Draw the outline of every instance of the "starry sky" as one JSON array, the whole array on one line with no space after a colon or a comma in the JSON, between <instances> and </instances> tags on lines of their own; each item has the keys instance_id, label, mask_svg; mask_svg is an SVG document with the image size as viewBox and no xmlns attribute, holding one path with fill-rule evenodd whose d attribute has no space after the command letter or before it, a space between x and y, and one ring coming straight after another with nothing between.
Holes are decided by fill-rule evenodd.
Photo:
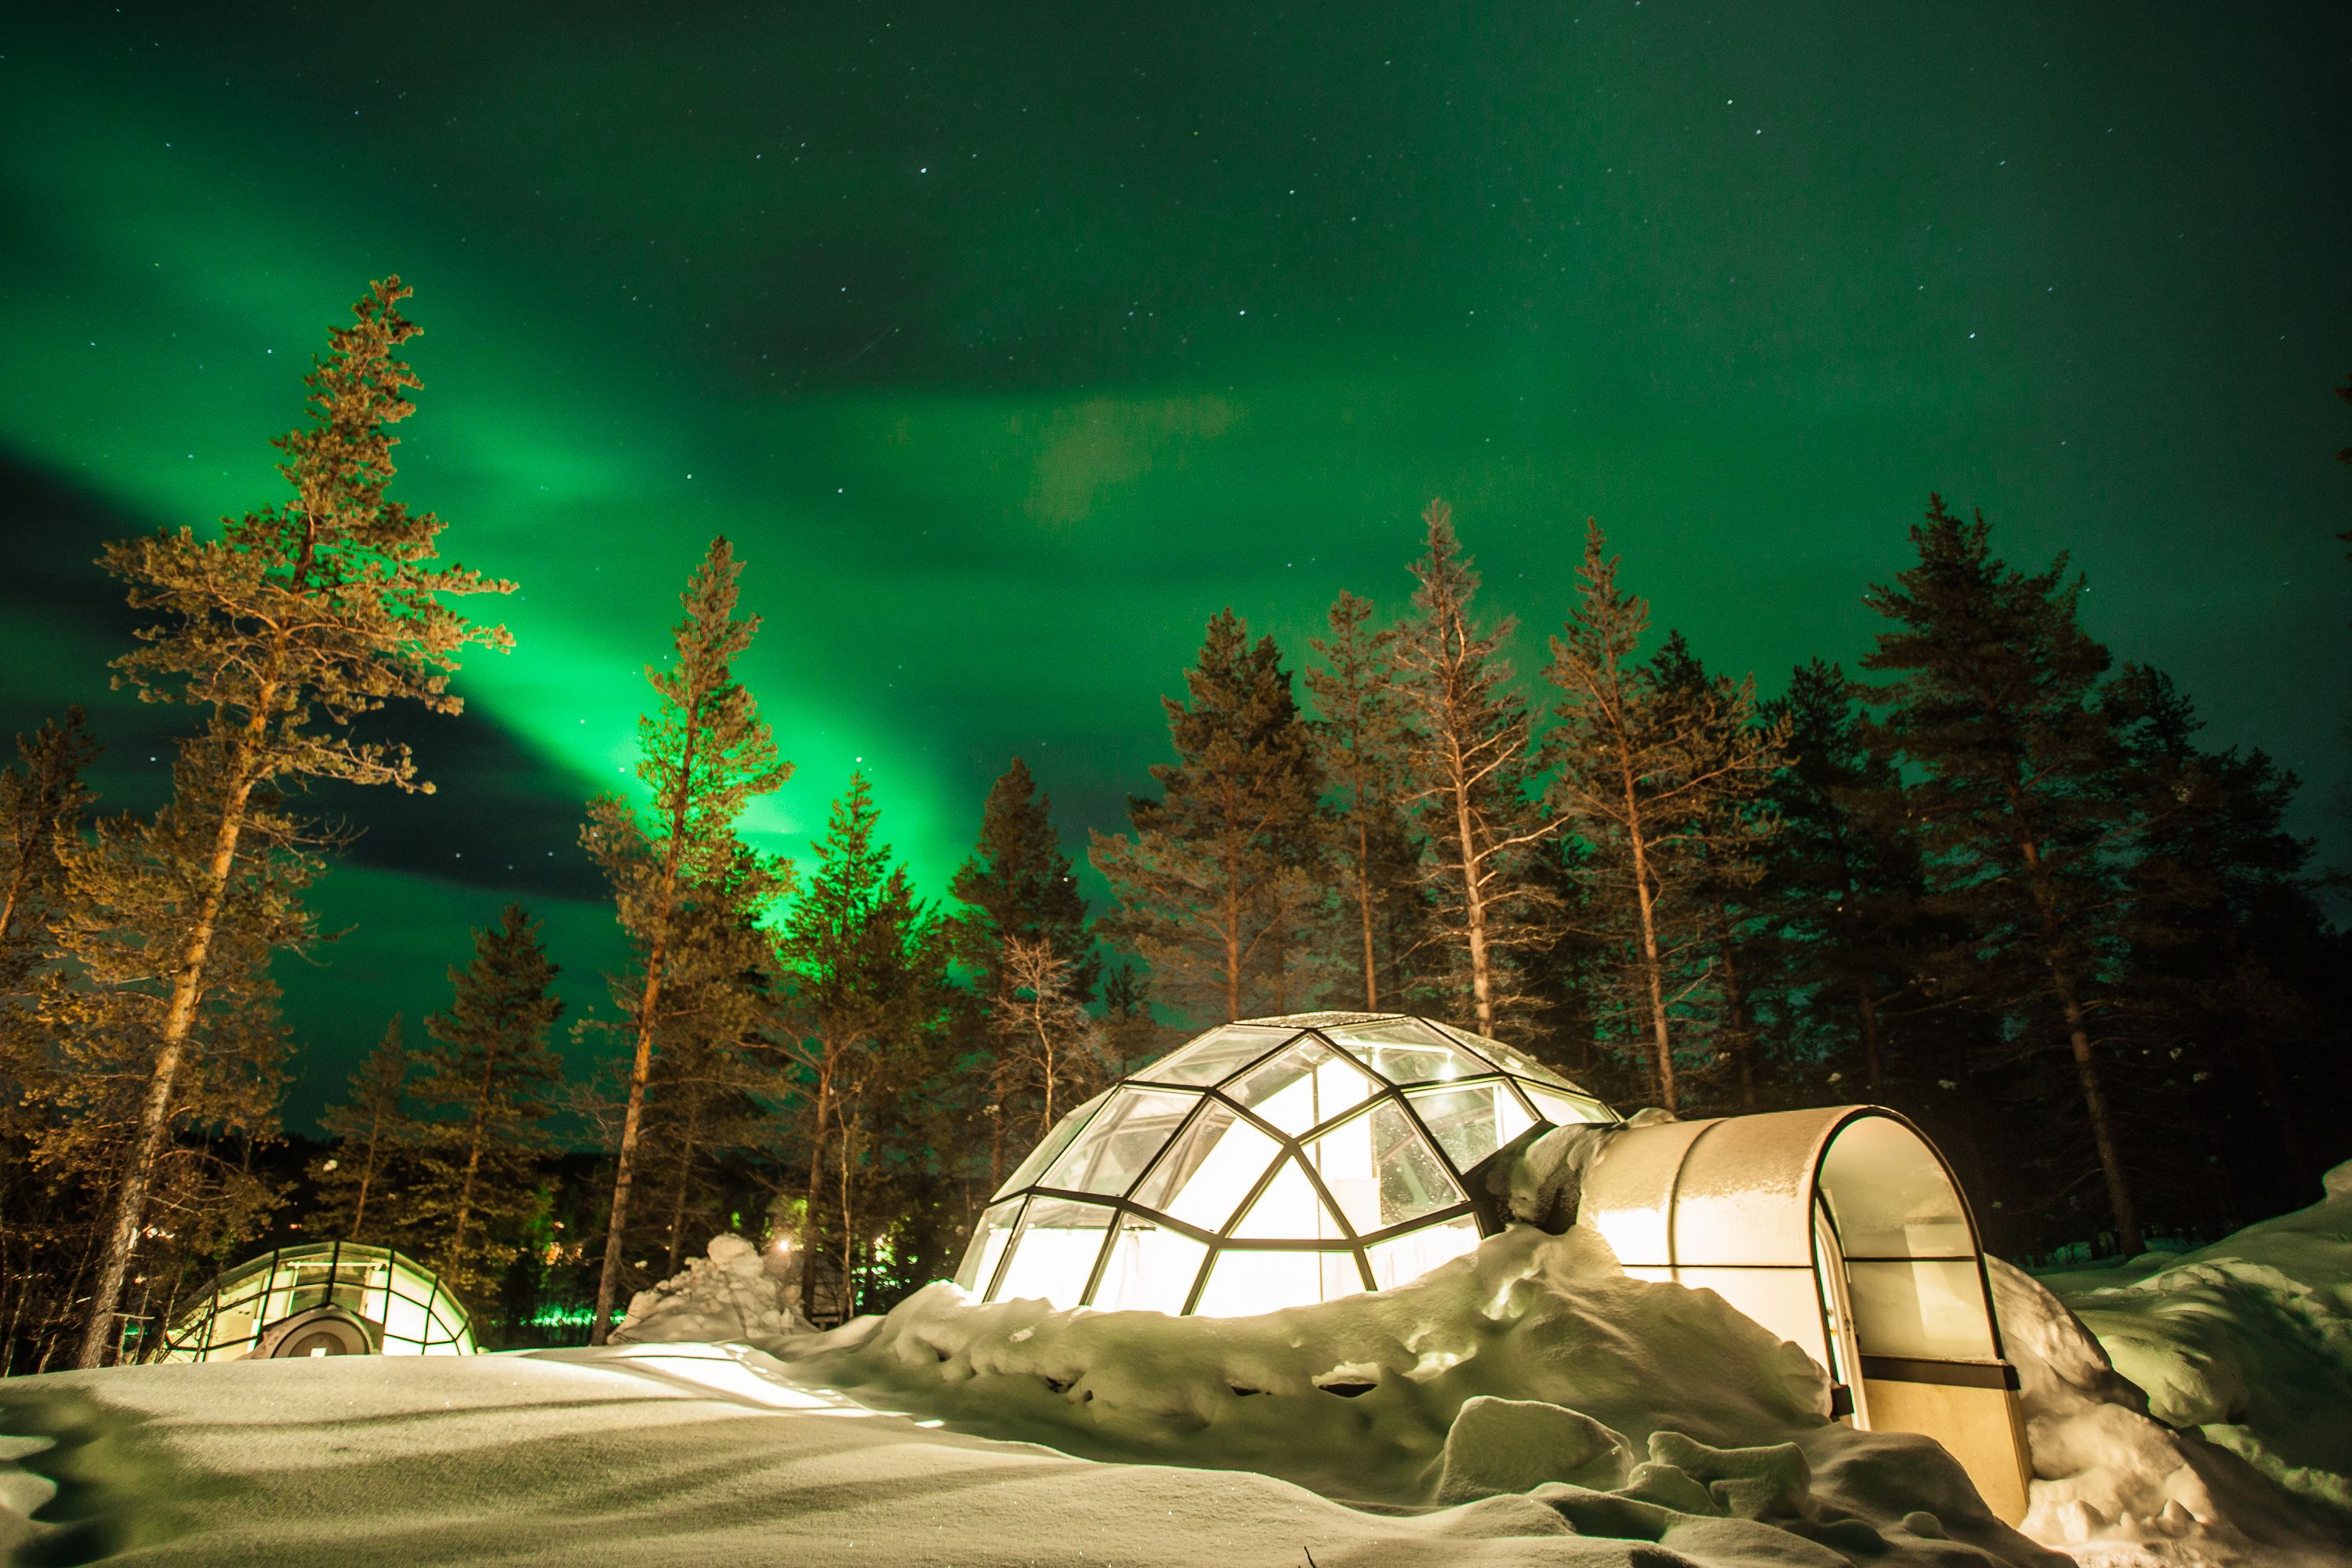
<instances>
[{"instance_id":1,"label":"starry sky","mask_svg":"<svg viewBox=\"0 0 2352 1568\"><path fill-rule=\"evenodd\" d=\"M2333 534L2352 511L2338 383L2352 366L2352 14L2342 7L1556 4L1535 6L959 5L154 5L19 7L0 34L0 718L14 731L82 700L110 746L97 780L115 807L156 802L174 716L103 691L131 621L91 562L100 540L275 500L269 437L298 420L302 369L369 279L396 270L414 285L420 393L396 494L444 515L450 553L523 584L503 608L519 649L467 665L464 718L410 724L437 795L322 791L318 805L364 831L317 894L337 944L282 970L302 1061L291 1114L305 1123L394 1010L438 1006L467 931L518 897L542 916L576 1010L621 953L575 834L584 797L625 781L646 661L662 657L679 585L713 532L735 538L764 628L746 670L800 773L752 821L761 841L800 854L854 766L874 777L887 835L936 896L971 840L985 785L1017 752L1044 780L1072 841L1112 826L1166 743L1158 702L1225 605L1298 651L1341 586L1400 605L1423 503L1446 494L1496 602L1538 632L1563 614L1587 514L1609 529L1629 581L1712 662L1778 686L1796 661L1868 649L1864 586L1898 570L1929 489L1985 510L2019 562L2073 552L2097 635L2177 676L2223 742L2264 746L2311 781L2298 826L2351 850L2323 804L2346 776L2352 583Z\"/></svg>"}]
</instances>

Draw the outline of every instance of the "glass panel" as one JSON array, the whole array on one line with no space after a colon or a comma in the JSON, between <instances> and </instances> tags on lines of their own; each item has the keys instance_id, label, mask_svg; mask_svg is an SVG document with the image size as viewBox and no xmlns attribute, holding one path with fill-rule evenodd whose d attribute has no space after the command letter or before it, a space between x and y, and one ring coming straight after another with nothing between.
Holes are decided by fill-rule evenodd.
<instances>
[{"instance_id":1,"label":"glass panel","mask_svg":"<svg viewBox=\"0 0 2352 1568\"><path fill-rule=\"evenodd\" d=\"M1219 1252L1194 1313L1201 1316L1248 1316L1362 1293L1361 1277L1353 1252L1269 1251L1229 1249Z\"/></svg>"},{"instance_id":2,"label":"glass panel","mask_svg":"<svg viewBox=\"0 0 2352 1568\"><path fill-rule=\"evenodd\" d=\"M1892 1119L1873 1116L1857 1119L1839 1131L1823 1158L1820 1180L1845 1252L1851 1257L1974 1258L1976 1249L1959 1198L1940 1161L1916 1133Z\"/></svg>"},{"instance_id":3,"label":"glass panel","mask_svg":"<svg viewBox=\"0 0 2352 1568\"><path fill-rule=\"evenodd\" d=\"M1475 1249L1480 1239L1475 1221L1466 1215L1415 1230L1367 1247L1367 1255L1378 1289L1388 1289L1420 1277L1430 1269Z\"/></svg>"},{"instance_id":4,"label":"glass panel","mask_svg":"<svg viewBox=\"0 0 2352 1568\"><path fill-rule=\"evenodd\" d=\"M1494 1039L1450 1025L1444 1026L1445 1033L1517 1076L1534 1079L1555 1088L1570 1090L1580 1097L1589 1098L1586 1091L1559 1072L1516 1049Z\"/></svg>"},{"instance_id":5,"label":"glass panel","mask_svg":"<svg viewBox=\"0 0 2352 1568\"><path fill-rule=\"evenodd\" d=\"M988 1299L997 1300L1043 1298L1058 1309L1078 1306L1116 1211L1101 1205L1060 1199L1032 1198L1016 1237L1003 1277Z\"/></svg>"},{"instance_id":6,"label":"glass panel","mask_svg":"<svg viewBox=\"0 0 2352 1568\"><path fill-rule=\"evenodd\" d=\"M1617 1120L1601 1101L1561 1094L1535 1084L1522 1082L1520 1086L1542 1119L1557 1126L1611 1122Z\"/></svg>"},{"instance_id":7,"label":"glass panel","mask_svg":"<svg viewBox=\"0 0 2352 1568\"><path fill-rule=\"evenodd\" d=\"M1030 1185L1041 1172L1057 1157L1100 1107L1108 1096L1108 1092L1092 1099L1062 1119L1013 1173L994 1195L1001 1197Z\"/></svg>"},{"instance_id":8,"label":"glass panel","mask_svg":"<svg viewBox=\"0 0 2352 1568\"><path fill-rule=\"evenodd\" d=\"M1016 1199L992 1206L980 1217L956 1277L956 1283L971 1295L981 1295L992 1280L996 1266L1012 1237L1022 1202Z\"/></svg>"},{"instance_id":9,"label":"glass panel","mask_svg":"<svg viewBox=\"0 0 2352 1568\"><path fill-rule=\"evenodd\" d=\"M1286 1156L1273 1180L1252 1204L1232 1233L1236 1237L1274 1240L1346 1240L1346 1233L1318 1195L1313 1184L1296 1159Z\"/></svg>"},{"instance_id":10,"label":"glass panel","mask_svg":"<svg viewBox=\"0 0 2352 1568\"><path fill-rule=\"evenodd\" d=\"M1100 1310L1152 1310L1172 1315L1181 1313L1208 1248L1204 1244L1139 1216L1129 1215L1121 1220L1104 1274L1091 1304Z\"/></svg>"},{"instance_id":11,"label":"glass panel","mask_svg":"<svg viewBox=\"0 0 2352 1568\"><path fill-rule=\"evenodd\" d=\"M1416 1112L1458 1171L1468 1171L1530 1126L1534 1121L1508 1085L1498 1080L1448 1089L1415 1091L1409 1097Z\"/></svg>"},{"instance_id":12,"label":"glass panel","mask_svg":"<svg viewBox=\"0 0 2352 1568\"><path fill-rule=\"evenodd\" d=\"M1230 1025L1202 1036L1155 1065L1134 1075L1138 1079L1156 1082L1206 1086L1219 1081L1298 1033L1293 1028L1259 1026Z\"/></svg>"},{"instance_id":13,"label":"glass panel","mask_svg":"<svg viewBox=\"0 0 2352 1568\"><path fill-rule=\"evenodd\" d=\"M1957 1359L1991 1359L1994 1353L1977 1262L1969 1259L1881 1262L1849 1260L1848 1268L1858 1348L1863 1354Z\"/></svg>"},{"instance_id":14,"label":"glass panel","mask_svg":"<svg viewBox=\"0 0 2352 1568\"><path fill-rule=\"evenodd\" d=\"M1321 1032L1349 1048L1363 1063L1382 1077L1397 1084L1448 1080L1490 1072L1495 1069L1468 1051L1449 1042L1430 1026L1407 1017L1375 1024L1330 1026Z\"/></svg>"},{"instance_id":15,"label":"glass panel","mask_svg":"<svg viewBox=\"0 0 2352 1568\"><path fill-rule=\"evenodd\" d=\"M1134 1201L1208 1231L1221 1228L1279 1153L1280 1145L1229 1107L1213 1102L1204 1107L1160 1160L1133 1194Z\"/></svg>"},{"instance_id":16,"label":"glass panel","mask_svg":"<svg viewBox=\"0 0 2352 1568\"><path fill-rule=\"evenodd\" d=\"M1271 1123L1296 1136L1344 1112L1377 1092L1380 1085L1345 1058L1321 1043L1306 1039L1252 1069L1227 1086L1226 1092Z\"/></svg>"},{"instance_id":17,"label":"glass panel","mask_svg":"<svg viewBox=\"0 0 2352 1568\"><path fill-rule=\"evenodd\" d=\"M1307 1152L1349 1222L1360 1235L1402 1223L1462 1202L1462 1194L1435 1153L1422 1138L1401 1106L1391 1100L1307 1144Z\"/></svg>"},{"instance_id":18,"label":"glass panel","mask_svg":"<svg viewBox=\"0 0 2352 1568\"><path fill-rule=\"evenodd\" d=\"M1120 1089L1038 1181L1039 1185L1108 1194L1124 1194L1135 1178L1167 1142L1185 1115L1199 1102L1196 1094L1129 1088Z\"/></svg>"}]
</instances>

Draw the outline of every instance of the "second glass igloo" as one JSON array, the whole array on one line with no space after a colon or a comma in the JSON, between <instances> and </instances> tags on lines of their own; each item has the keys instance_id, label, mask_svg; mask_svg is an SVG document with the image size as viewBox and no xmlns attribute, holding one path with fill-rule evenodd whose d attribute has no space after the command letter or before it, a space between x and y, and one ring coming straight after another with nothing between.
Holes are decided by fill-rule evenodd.
<instances>
[{"instance_id":1,"label":"second glass igloo","mask_svg":"<svg viewBox=\"0 0 2352 1568\"><path fill-rule=\"evenodd\" d=\"M1253 1314L1397 1285L1475 1247L1491 1220L1471 1173L1535 1123L1613 1122L1613 1112L1572 1083L1497 1042L1401 1014L1319 1013L1238 1022L1207 1032L1062 1119L998 1193L973 1232L957 1282L981 1300L1045 1298L1055 1305L1227 1316Z\"/></svg>"}]
</instances>

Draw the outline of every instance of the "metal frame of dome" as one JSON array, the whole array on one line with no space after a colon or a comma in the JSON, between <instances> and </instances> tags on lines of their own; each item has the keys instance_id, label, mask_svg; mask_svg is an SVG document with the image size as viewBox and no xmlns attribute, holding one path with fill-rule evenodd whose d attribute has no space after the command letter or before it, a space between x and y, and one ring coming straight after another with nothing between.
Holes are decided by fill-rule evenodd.
<instances>
[{"instance_id":1,"label":"metal frame of dome","mask_svg":"<svg viewBox=\"0 0 2352 1568\"><path fill-rule=\"evenodd\" d=\"M478 1350L466 1308L429 1268L393 1248L339 1240L278 1248L225 1271L209 1285L196 1305L179 1314L166 1332L156 1362L194 1362L285 1356L310 1331L340 1326L345 1342L354 1331L365 1342L368 1353L430 1355L473 1354Z\"/></svg>"},{"instance_id":2,"label":"metal frame of dome","mask_svg":"<svg viewBox=\"0 0 2352 1568\"><path fill-rule=\"evenodd\" d=\"M1223 1289L1216 1271L1235 1257L1261 1270L1314 1268L1313 1300L1326 1300L1402 1282L1471 1248L1503 1222L1477 1175L1496 1154L1540 1126L1619 1120L1603 1103L1568 1079L1499 1043L1412 1015L1328 1012L1240 1021L1208 1031L1065 1116L992 1198L958 1270L958 1282L984 1300L1040 1294L1061 1307L1144 1308L1179 1314L1238 1315L1293 1303L1251 1295L1245 1277ZM1318 1236L1251 1233L1260 1206L1280 1187L1289 1221L1311 1213ZM1227 1145L1246 1151L1249 1163L1211 1192L1209 1210L1187 1202L1198 1180ZM1349 1139L1366 1168L1350 1177L1333 1176L1324 1151L1360 1121L1365 1136ZM1171 1258L1157 1282L1136 1283L1150 1232ZM1389 1188L1421 1192L1390 1218ZM1024 1264L1024 1243L1060 1254ZM1328 1113L1321 1103L1327 1079L1342 1088Z\"/></svg>"}]
</instances>

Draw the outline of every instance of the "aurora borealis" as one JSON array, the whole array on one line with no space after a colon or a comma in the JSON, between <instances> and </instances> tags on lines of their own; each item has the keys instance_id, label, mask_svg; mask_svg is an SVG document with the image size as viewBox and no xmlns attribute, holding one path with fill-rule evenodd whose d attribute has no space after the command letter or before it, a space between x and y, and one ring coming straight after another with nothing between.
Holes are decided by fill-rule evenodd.
<instances>
[{"instance_id":1,"label":"aurora borealis","mask_svg":"<svg viewBox=\"0 0 2352 1568\"><path fill-rule=\"evenodd\" d=\"M286 973L289 1016L310 1049L294 1119L306 1121L392 1010L440 1006L445 968L509 896L543 914L577 1009L618 949L575 835L583 799L619 779L680 584L712 532L736 539L764 630L748 674L800 773L754 824L778 847L800 843L857 764L874 776L887 835L936 897L971 839L985 786L1016 751L1034 765L1071 835L1113 826L1164 744L1160 707L1213 611L1230 604L1299 656L1340 586L1398 605L1422 503L1448 495L1496 601L1538 632L1559 617L1587 513L1608 527L1631 583L1712 662L1778 685L1794 661L1867 647L1864 586L1895 571L1929 489L1986 511L2014 560L2074 552L2095 634L2178 678L2222 741L2266 747L2305 777L2301 829L2326 833L2352 700L2340 381L2351 364L2351 20L2343 10L1970 7L1966 14L1612 2L1515 10L1095 6L415 7L385 18L327 5L58 6L11 17L0 56L0 496L8 728L86 700L110 751L98 778L111 805L152 805L176 716L102 693L130 621L90 559L106 536L208 520L276 499L268 438L299 418L301 369L370 279L396 271L417 289L419 415L403 426L401 496L447 519L450 553L523 584L503 609L519 650L466 668L464 720L409 725L437 795L320 797L367 830L317 897L343 942Z\"/></svg>"}]
</instances>

